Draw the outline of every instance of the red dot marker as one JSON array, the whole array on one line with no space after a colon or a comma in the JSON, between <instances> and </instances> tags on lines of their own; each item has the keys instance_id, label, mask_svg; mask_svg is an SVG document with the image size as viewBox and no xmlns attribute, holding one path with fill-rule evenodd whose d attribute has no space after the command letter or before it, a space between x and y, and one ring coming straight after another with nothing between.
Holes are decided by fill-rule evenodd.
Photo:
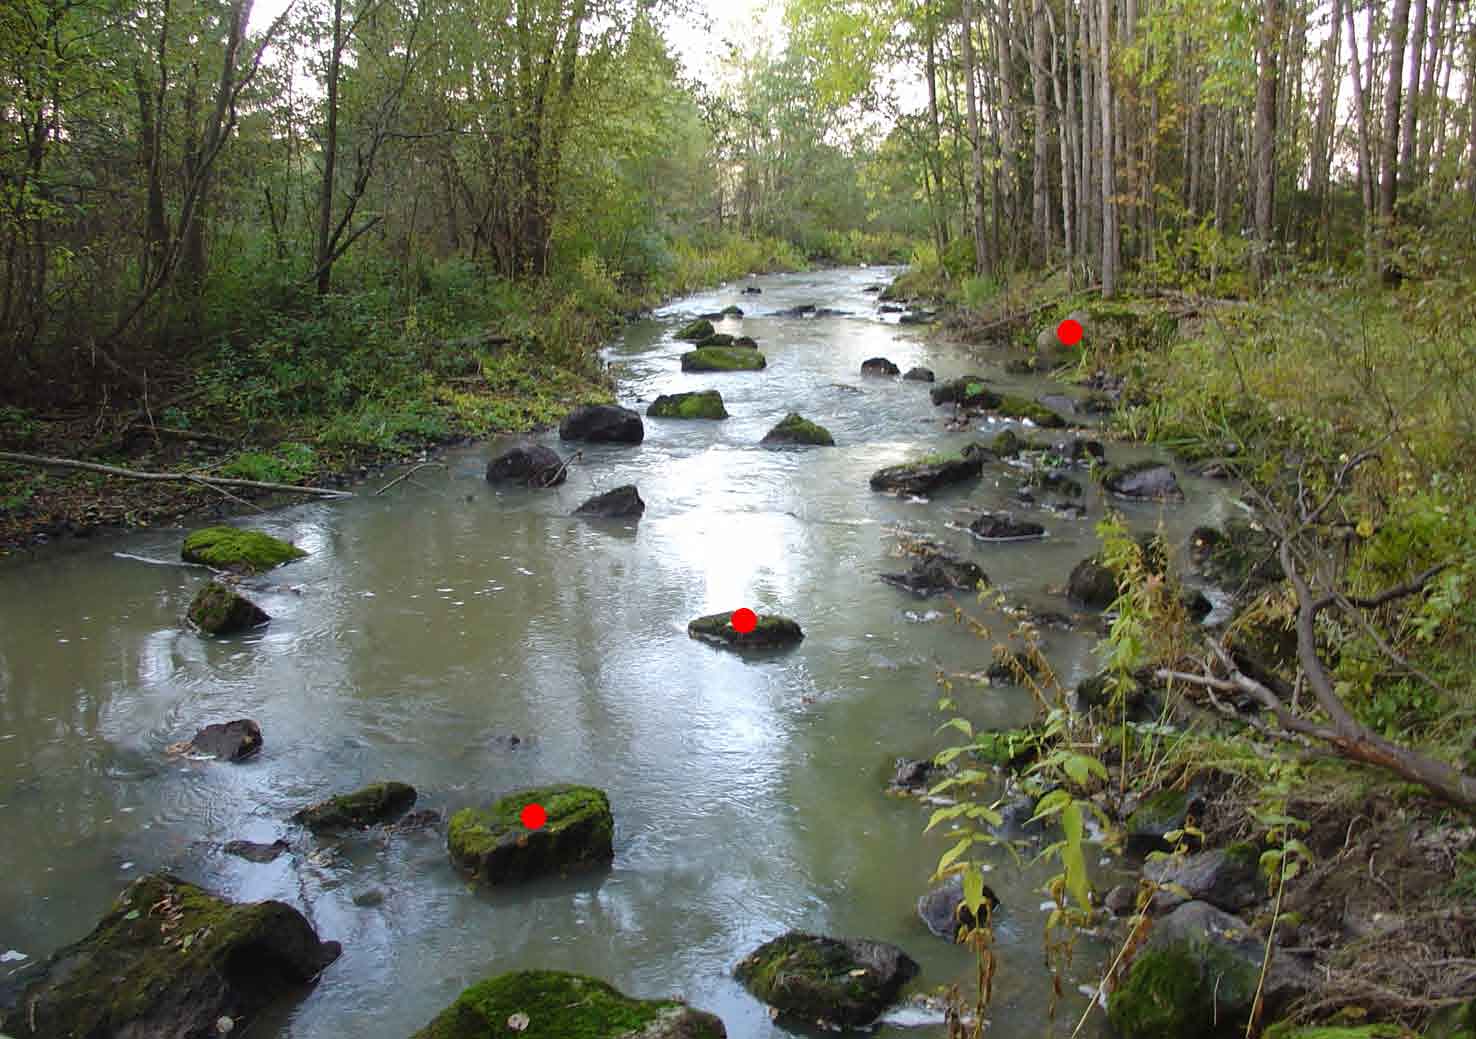
<instances>
[{"instance_id":1,"label":"red dot marker","mask_svg":"<svg viewBox=\"0 0 1476 1039\"><path fill-rule=\"evenodd\" d=\"M522 808L520 815L521 821L526 828L533 830L541 829L547 822L547 812L542 806L536 803L531 803Z\"/></svg>"},{"instance_id":2,"label":"red dot marker","mask_svg":"<svg viewBox=\"0 0 1476 1039\"><path fill-rule=\"evenodd\" d=\"M754 611L747 608L741 608L733 612L730 621L732 627L741 634L746 634L755 630L758 618Z\"/></svg>"},{"instance_id":3,"label":"red dot marker","mask_svg":"<svg viewBox=\"0 0 1476 1039\"><path fill-rule=\"evenodd\" d=\"M1068 318L1059 324L1056 331L1058 339L1067 346L1074 346L1082 340L1084 332L1083 326L1076 320Z\"/></svg>"}]
</instances>

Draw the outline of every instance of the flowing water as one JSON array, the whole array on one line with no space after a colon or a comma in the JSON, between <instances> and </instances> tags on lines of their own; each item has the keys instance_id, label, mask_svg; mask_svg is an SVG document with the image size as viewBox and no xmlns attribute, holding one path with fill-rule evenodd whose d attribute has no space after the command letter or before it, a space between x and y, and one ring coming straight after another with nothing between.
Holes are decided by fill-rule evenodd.
<instances>
[{"instance_id":1,"label":"flowing water","mask_svg":"<svg viewBox=\"0 0 1476 1039\"><path fill-rule=\"evenodd\" d=\"M302 505L241 521L296 542L312 555L251 585L274 622L249 637L205 641L180 622L206 571L178 565L179 529L53 547L0 566L0 824L5 850L0 892L0 951L39 957L86 932L129 878L164 867L239 899L279 898L300 907L345 953L303 1001L250 1028L251 1036L405 1038L480 977L531 965L595 973L635 996L679 995L721 1016L735 1039L809 1034L777 1022L730 977L734 963L787 928L896 941L921 963L927 986L968 980L969 956L926 932L913 912L945 840L921 834L929 809L882 793L892 757L938 750L937 671L980 668L989 645L953 622L948 600L919 601L877 579L908 564L894 553L898 528L930 535L976 561L1012 601L1064 610L1060 589L1075 561L1092 552L1101 503L1089 489L1087 518L1041 517L1049 536L1037 544L979 544L958 528L976 510L1007 506L1019 477L996 465L978 482L922 502L870 492L866 480L875 469L986 436L992 425L949 434L925 384L860 376L860 362L875 355L934 368L940 379L980 370L1008 390L1059 391L879 318L863 287L893 272L857 269L758 278L682 300L631 326L606 352L625 404L642 407L659 393L717 386L733 416L724 422L648 421L642 446L587 446L558 491L494 490L482 477L496 444L459 449L379 497L368 484L354 500ZM608 789L617 820L613 869L594 876L491 893L471 889L447 861L442 830L314 842L284 821L298 806L384 778L414 783L424 806L449 812L534 783L579 780ZM1043 866L1021 868L1002 857L988 878L1003 902L997 921L1001 963L991 1018L998 1035L1044 1035L1050 987L1041 952ZM683 375L673 331L690 316L737 302L751 313L721 329L757 336L770 364L762 373ZM794 651L749 660L687 638L689 618L744 605L797 618L808 636ZM165 749L205 723L255 717L266 735L263 754L241 766L173 759ZM1126 508L1133 525L1181 535L1232 510L1230 490L1180 474L1188 505ZM588 495L633 481L649 506L639 524L585 522L568 515ZM974 724L1020 724L1032 715L1028 694L1007 686L961 693ZM830 428L837 448L771 452L755 445L790 410ZM1049 632L1046 646L1064 682L1093 671L1091 635ZM294 851L267 865L224 855L225 840L291 838ZM1101 949L1083 941L1062 1016L1078 1012ZM803 303L851 313L816 319L766 316ZM872 1032L934 1039L937 1023ZM1145 453L1111 445L1114 462Z\"/></svg>"}]
</instances>

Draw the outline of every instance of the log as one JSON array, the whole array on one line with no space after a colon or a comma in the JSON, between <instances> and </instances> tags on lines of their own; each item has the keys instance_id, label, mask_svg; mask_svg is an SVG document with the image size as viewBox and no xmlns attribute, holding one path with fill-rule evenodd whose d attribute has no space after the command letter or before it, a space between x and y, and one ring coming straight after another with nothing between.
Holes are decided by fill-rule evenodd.
<instances>
[{"instance_id":1,"label":"log","mask_svg":"<svg viewBox=\"0 0 1476 1039\"><path fill-rule=\"evenodd\" d=\"M93 472L133 480L198 483L213 487L232 487L334 498L354 497L352 492L337 489L310 487L233 478L205 476L190 473L148 472L77 460L0 451L0 462Z\"/></svg>"}]
</instances>

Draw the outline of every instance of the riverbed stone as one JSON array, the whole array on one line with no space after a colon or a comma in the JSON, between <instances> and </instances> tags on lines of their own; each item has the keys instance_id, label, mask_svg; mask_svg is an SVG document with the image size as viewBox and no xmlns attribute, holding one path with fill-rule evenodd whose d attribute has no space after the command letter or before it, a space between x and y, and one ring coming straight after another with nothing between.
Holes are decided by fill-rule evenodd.
<instances>
[{"instance_id":1,"label":"riverbed stone","mask_svg":"<svg viewBox=\"0 0 1476 1039\"><path fill-rule=\"evenodd\" d=\"M682 371L703 372L755 371L764 369L767 364L765 356L755 349L734 347L711 347L689 351L681 356Z\"/></svg>"},{"instance_id":2,"label":"riverbed stone","mask_svg":"<svg viewBox=\"0 0 1476 1039\"><path fill-rule=\"evenodd\" d=\"M942 553L936 553L913 563L909 571L902 573L884 573L879 576L882 581L910 592L921 598L953 591L973 592L979 585L988 583L988 578L977 564Z\"/></svg>"},{"instance_id":3,"label":"riverbed stone","mask_svg":"<svg viewBox=\"0 0 1476 1039\"><path fill-rule=\"evenodd\" d=\"M1241 920L1202 901L1191 901L1158 919L1142 949L1135 956L1125 979L1108 998L1108 1017L1115 1034L1125 1039L1181 1039L1185 1036L1226 1039L1243 1035L1257 994L1265 951L1264 941ZM1316 979L1312 972L1286 953L1273 952L1263 992L1263 1019L1275 1020L1294 998L1306 993Z\"/></svg>"},{"instance_id":4,"label":"riverbed stone","mask_svg":"<svg viewBox=\"0 0 1476 1039\"><path fill-rule=\"evenodd\" d=\"M733 338L732 347L756 349L759 344L757 340L751 336L745 335Z\"/></svg>"},{"instance_id":5,"label":"riverbed stone","mask_svg":"<svg viewBox=\"0 0 1476 1039\"><path fill-rule=\"evenodd\" d=\"M741 307L734 304L730 304L722 309L720 313L726 318L742 318L745 313Z\"/></svg>"},{"instance_id":6,"label":"riverbed stone","mask_svg":"<svg viewBox=\"0 0 1476 1039\"><path fill-rule=\"evenodd\" d=\"M486 481L493 483L515 483L530 487L545 488L557 486L563 483L567 476L567 466L562 458L552 449L540 444L525 443L516 445L501 453L489 462L486 472Z\"/></svg>"},{"instance_id":7,"label":"riverbed stone","mask_svg":"<svg viewBox=\"0 0 1476 1039\"><path fill-rule=\"evenodd\" d=\"M254 863L263 864L271 862L290 850L290 844L285 840L279 839L269 843L261 843L244 840L235 840L225 843L222 848L225 853Z\"/></svg>"},{"instance_id":8,"label":"riverbed stone","mask_svg":"<svg viewBox=\"0 0 1476 1039\"><path fill-rule=\"evenodd\" d=\"M871 476L870 485L873 490L894 491L911 494L928 494L948 485L978 478L982 474L984 459L982 453L975 452L968 456L931 456L915 462L882 468Z\"/></svg>"},{"instance_id":9,"label":"riverbed stone","mask_svg":"<svg viewBox=\"0 0 1476 1039\"><path fill-rule=\"evenodd\" d=\"M348 794L338 795L298 811L290 818L318 835L344 830L363 829L376 825L393 822L413 808L418 796L414 787L408 784L390 781L372 784Z\"/></svg>"},{"instance_id":10,"label":"riverbed stone","mask_svg":"<svg viewBox=\"0 0 1476 1039\"><path fill-rule=\"evenodd\" d=\"M700 391L658 396L648 408L646 416L656 418L702 419L719 420L730 417L718 390L704 390Z\"/></svg>"},{"instance_id":11,"label":"riverbed stone","mask_svg":"<svg viewBox=\"0 0 1476 1039\"><path fill-rule=\"evenodd\" d=\"M974 915L964 904L964 896L961 876L953 873L941 884L920 897L917 902L917 914L932 934L950 941L955 941L961 928L973 928L976 923ZM984 897L992 912L1000 903L993 890L986 885L984 889Z\"/></svg>"},{"instance_id":12,"label":"riverbed stone","mask_svg":"<svg viewBox=\"0 0 1476 1039\"><path fill-rule=\"evenodd\" d=\"M915 795L925 793L942 770L930 760L909 759L900 757L895 759L892 775L887 788L894 792L911 794Z\"/></svg>"},{"instance_id":13,"label":"riverbed stone","mask_svg":"<svg viewBox=\"0 0 1476 1039\"><path fill-rule=\"evenodd\" d=\"M928 383L933 383L935 380L935 373L931 369L924 367L918 366L910 369L903 375L903 379L907 381L916 381Z\"/></svg>"},{"instance_id":14,"label":"riverbed stone","mask_svg":"<svg viewBox=\"0 0 1476 1039\"><path fill-rule=\"evenodd\" d=\"M1105 609L1111 606L1118 596L1116 575L1096 557L1092 556L1082 560L1072 569L1068 582L1068 597L1079 604L1099 609Z\"/></svg>"},{"instance_id":15,"label":"riverbed stone","mask_svg":"<svg viewBox=\"0 0 1476 1039\"><path fill-rule=\"evenodd\" d=\"M1006 417L1027 420L1043 428L1061 428L1067 425L1064 418L1050 409L1029 398L1008 394L1002 396L993 410Z\"/></svg>"},{"instance_id":16,"label":"riverbed stone","mask_svg":"<svg viewBox=\"0 0 1476 1039\"><path fill-rule=\"evenodd\" d=\"M1002 400L1001 396L990 389L984 377L980 375L966 375L935 385L930 392L930 397L934 405L954 404L966 407L988 409L998 407Z\"/></svg>"},{"instance_id":17,"label":"riverbed stone","mask_svg":"<svg viewBox=\"0 0 1476 1039\"><path fill-rule=\"evenodd\" d=\"M704 318L699 318L682 327L674 337L680 340L696 342L713 335L715 331L711 322Z\"/></svg>"},{"instance_id":18,"label":"riverbed stone","mask_svg":"<svg viewBox=\"0 0 1476 1039\"><path fill-rule=\"evenodd\" d=\"M832 435L828 430L796 413L790 413L770 430L763 438L761 444L768 446L801 445L816 446L834 446L835 442Z\"/></svg>"},{"instance_id":19,"label":"riverbed stone","mask_svg":"<svg viewBox=\"0 0 1476 1039\"><path fill-rule=\"evenodd\" d=\"M223 723L210 724L199 730L189 742L186 748L187 752L214 757L221 760L236 762L244 760L258 754L263 745L263 736L259 724L252 719L239 719Z\"/></svg>"},{"instance_id":20,"label":"riverbed stone","mask_svg":"<svg viewBox=\"0 0 1476 1039\"><path fill-rule=\"evenodd\" d=\"M694 345L698 348L717 347L731 347L737 344L734 335L723 333L714 333L714 334L698 341Z\"/></svg>"},{"instance_id":21,"label":"riverbed stone","mask_svg":"<svg viewBox=\"0 0 1476 1039\"><path fill-rule=\"evenodd\" d=\"M228 526L215 526L195 531L187 536L182 546L181 554L183 561L205 565L215 569L251 574L262 572L306 556L306 552L291 543L257 531L245 530Z\"/></svg>"},{"instance_id":22,"label":"riverbed stone","mask_svg":"<svg viewBox=\"0 0 1476 1039\"><path fill-rule=\"evenodd\" d=\"M500 886L607 866L613 860L613 818L606 792L593 787L564 784L523 790L502 798L486 809L467 808L455 813L449 822L448 847L452 860L473 879L490 886ZM533 831L522 824L521 809L534 802L542 806L548 815L545 825Z\"/></svg>"},{"instance_id":23,"label":"riverbed stone","mask_svg":"<svg viewBox=\"0 0 1476 1039\"><path fill-rule=\"evenodd\" d=\"M1233 914L1261 902L1264 892L1260 881L1259 850L1250 842L1237 842L1231 845L1179 857L1169 857L1148 862L1143 869L1143 876L1160 887L1152 897L1151 908L1156 913L1165 913L1189 901L1202 901Z\"/></svg>"},{"instance_id":24,"label":"riverbed stone","mask_svg":"<svg viewBox=\"0 0 1476 1039\"><path fill-rule=\"evenodd\" d=\"M644 427L639 414L634 410L610 404L596 404L578 407L569 413L560 424L560 439L605 443L640 444L644 437Z\"/></svg>"},{"instance_id":25,"label":"riverbed stone","mask_svg":"<svg viewBox=\"0 0 1476 1039\"><path fill-rule=\"evenodd\" d=\"M200 589L188 609L188 620L199 630L207 634L224 636L243 632L266 624L271 618L264 610L228 586L212 580Z\"/></svg>"},{"instance_id":26,"label":"riverbed stone","mask_svg":"<svg viewBox=\"0 0 1476 1039\"><path fill-rule=\"evenodd\" d=\"M757 625L753 631L745 633L737 631L731 624L732 610L700 617L689 622L688 633L690 637L728 648L741 649L765 649L786 647L798 644L805 637L800 625L792 619L776 615L757 614Z\"/></svg>"},{"instance_id":27,"label":"riverbed stone","mask_svg":"<svg viewBox=\"0 0 1476 1039\"><path fill-rule=\"evenodd\" d=\"M1112 469L1103 478L1104 485L1108 492L1117 497L1129 500L1180 503L1185 497L1172 468L1164 464L1150 461L1144 461Z\"/></svg>"},{"instance_id":28,"label":"riverbed stone","mask_svg":"<svg viewBox=\"0 0 1476 1039\"><path fill-rule=\"evenodd\" d=\"M738 964L734 974L757 997L782 1013L810 1022L823 1021L844 1026L861 1026L875 1020L897 997L903 985L918 973L918 966L903 950L888 943L863 939L839 939L792 931L765 943Z\"/></svg>"},{"instance_id":29,"label":"riverbed stone","mask_svg":"<svg viewBox=\"0 0 1476 1039\"><path fill-rule=\"evenodd\" d=\"M861 374L877 376L895 376L900 374L900 369L895 363L884 357L873 357L863 362L861 366Z\"/></svg>"},{"instance_id":30,"label":"riverbed stone","mask_svg":"<svg viewBox=\"0 0 1476 1039\"><path fill-rule=\"evenodd\" d=\"M1152 851L1171 851L1174 845L1166 835L1183 829L1190 815L1201 809L1201 799L1185 790L1165 789L1150 795L1141 801L1124 822L1123 827L1128 852L1136 854L1146 854Z\"/></svg>"},{"instance_id":31,"label":"riverbed stone","mask_svg":"<svg viewBox=\"0 0 1476 1039\"><path fill-rule=\"evenodd\" d=\"M643 515L646 507L635 485L624 485L601 494L593 496L580 505L575 511L575 515L607 519L636 519Z\"/></svg>"},{"instance_id":32,"label":"riverbed stone","mask_svg":"<svg viewBox=\"0 0 1476 1039\"><path fill-rule=\"evenodd\" d=\"M0 1031L19 1039L71 1036L193 1038L219 1035L218 1020L253 1020L273 1004L298 994L341 954L338 942L324 942L299 911L279 901L235 904L166 873L143 876L124 890L91 933L23 973L15 1006L0 1013Z\"/></svg>"},{"instance_id":33,"label":"riverbed stone","mask_svg":"<svg viewBox=\"0 0 1476 1039\"><path fill-rule=\"evenodd\" d=\"M969 524L969 530L975 537L985 541L1008 542L1039 539L1044 537L1046 531L1042 525L1029 521L1017 520L1009 512L990 512L981 514Z\"/></svg>"},{"instance_id":34,"label":"riverbed stone","mask_svg":"<svg viewBox=\"0 0 1476 1039\"><path fill-rule=\"evenodd\" d=\"M727 1031L719 1018L675 1000L641 1000L628 997L604 981L578 974L546 970L520 970L491 977L469 987L446 1009L410 1039L484 1039L520 1035L529 1039L725 1039Z\"/></svg>"}]
</instances>

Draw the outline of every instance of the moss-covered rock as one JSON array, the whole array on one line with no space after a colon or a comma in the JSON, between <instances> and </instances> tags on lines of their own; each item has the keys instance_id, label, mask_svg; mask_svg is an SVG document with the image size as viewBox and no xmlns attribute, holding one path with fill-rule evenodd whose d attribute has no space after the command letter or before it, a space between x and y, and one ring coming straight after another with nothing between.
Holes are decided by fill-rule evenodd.
<instances>
[{"instance_id":1,"label":"moss-covered rock","mask_svg":"<svg viewBox=\"0 0 1476 1039\"><path fill-rule=\"evenodd\" d=\"M914 462L884 468L873 474L869 482L873 490L898 492L912 494L926 494L948 485L978 478L983 472L984 453L976 451L957 456L930 457Z\"/></svg>"},{"instance_id":2,"label":"moss-covered rock","mask_svg":"<svg viewBox=\"0 0 1476 1039\"><path fill-rule=\"evenodd\" d=\"M296 812L291 818L316 833L325 833L349 829L361 829L380 824L393 822L411 809L417 800L417 792L413 786L397 782L383 782L370 785L352 793L336 796Z\"/></svg>"},{"instance_id":3,"label":"moss-covered rock","mask_svg":"<svg viewBox=\"0 0 1476 1039\"><path fill-rule=\"evenodd\" d=\"M525 1039L724 1039L726 1032L719 1018L672 1000L633 1000L601 980L559 971L527 970L498 975L467 988L450 1007L413 1035L412 1039L490 1039L520 1035Z\"/></svg>"},{"instance_id":4,"label":"moss-covered rock","mask_svg":"<svg viewBox=\"0 0 1476 1039\"><path fill-rule=\"evenodd\" d=\"M202 632L214 635L229 635L252 629L268 622L271 617L254 603L225 585L212 581L202 587L191 603L187 615L190 622Z\"/></svg>"},{"instance_id":5,"label":"moss-covered rock","mask_svg":"<svg viewBox=\"0 0 1476 1039\"><path fill-rule=\"evenodd\" d=\"M701 391L658 396L648 409L646 416L656 418L700 419L719 420L729 417L720 394L717 390Z\"/></svg>"},{"instance_id":6,"label":"moss-covered rock","mask_svg":"<svg viewBox=\"0 0 1476 1039\"><path fill-rule=\"evenodd\" d=\"M736 305L730 305L723 308L721 312L722 316L726 318L742 318L745 313L743 309Z\"/></svg>"},{"instance_id":7,"label":"moss-covered rock","mask_svg":"<svg viewBox=\"0 0 1476 1039\"><path fill-rule=\"evenodd\" d=\"M757 371L766 368L766 357L759 351L751 348L729 347L710 347L693 350L683 354L681 358L682 371L699 372Z\"/></svg>"},{"instance_id":8,"label":"moss-covered rock","mask_svg":"<svg viewBox=\"0 0 1476 1039\"><path fill-rule=\"evenodd\" d=\"M1172 845L1165 836L1170 832L1182 830L1189 816L1197 807L1198 799L1183 790L1166 789L1158 791L1141 801L1124 822L1128 850L1140 854L1156 850L1171 850Z\"/></svg>"},{"instance_id":9,"label":"moss-covered rock","mask_svg":"<svg viewBox=\"0 0 1476 1039\"><path fill-rule=\"evenodd\" d=\"M935 385L930 392L930 397L934 405L955 404L966 407L989 409L998 407L1002 400L1001 396L990 389L982 375L966 375Z\"/></svg>"},{"instance_id":10,"label":"moss-covered rock","mask_svg":"<svg viewBox=\"0 0 1476 1039\"><path fill-rule=\"evenodd\" d=\"M730 347L735 345L735 337L730 334L722 333L716 333L696 341L695 345L699 348L716 347Z\"/></svg>"},{"instance_id":11,"label":"moss-covered rock","mask_svg":"<svg viewBox=\"0 0 1476 1039\"><path fill-rule=\"evenodd\" d=\"M1298 1027L1290 1021L1277 1023L1263 1033L1264 1039L1417 1039L1418 1033L1395 1023L1382 1023L1352 1027L1344 1026L1314 1026ZM1433 1024L1424 1032L1425 1039L1468 1039L1476 1031L1469 1027L1465 1031L1454 1033L1440 1032Z\"/></svg>"},{"instance_id":12,"label":"moss-covered rock","mask_svg":"<svg viewBox=\"0 0 1476 1039\"><path fill-rule=\"evenodd\" d=\"M466 808L454 814L449 823L448 846L452 860L477 880L493 887L606 866L613 860L613 819L607 795L597 788L565 784L525 790L504 797L486 809ZM535 802L546 811L546 823L536 830L527 828L521 820L522 809Z\"/></svg>"},{"instance_id":13,"label":"moss-covered rock","mask_svg":"<svg viewBox=\"0 0 1476 1039\"><path fill-rule=\"evenodd\" d=\"M802 417L796 413L790 413L765 435L760 443L772 446L791 445L834 446L835 442L830 432L823 427Z\"/></svg>"},{"instance_id":14,"label":"moss-covered rock","mask_svg":"<svg viewBox=\"0 0 1476 1039\"><path fill-rule=\"evenodd\" d=\"M750 632L739 632L731 624L733 610L699 617L689 622L687 634L691 637L729 648L742 649L766 649L787 647L798 644L805 637L800 625L792 619L776 615L758 614L756 627Z\"/></svg>"},{"instance_id":15,"label":"moss-covered rock","mask_svg":"<svg viewBox=\"0 0 1476 1039\"><path fill-rule=\"evenodd\" d=\"M129 885L90 934L15 978L23 987L14 1008L0 1014L0 1031L17 1039L61 1037L201 1037L218 1035L217 1022L222 1017L251 1020L273 1003L299 992L339 956L338 942L321 942L311 924L296 909L277 901L235 905L168 874L150 874Z\"/></svg>"},{"instance_id":16,"label":"moss-covered rock","mask_svg":"<svg viewBox=\"0 0 1476 1039\"><path fill-rule=\"evenodd\" d=\"M677 332L675 338L686 341L696 342L707 338L713 335L715 331L711 322L706 319L697 319L684 326Z\"/></svg>"},{"instance_id":17,"label":"moss-covered rock","mask_svg":"<svg viewBox=\"0 0 1476 1039\"><path fill-rule=\"evenodd\" d=\"M1241 519L1233 519L1221 530L1209 527L1198 527L1190 537L1189 557L1206 577L1238 594L1252 595L1269 585L1284 579L1278 556L1278 543L1274 534L1264 528Z\"/></svg>"},{"instance_id":18,"label":"moss-covered rock","mask_svg":"<svg viewBox=\"0 0 1476 1039\"><path fill-rule=\"evenodd\" d=\"M737 965L735 975L754 995L779 1011L807 1021L856 1026L874 1021L897 997L903 985L918 973L917 964L898 947L886 943L860 939L838 939L791 931L761 946Z\"/></svg>"},{"instance_id":19,"label":"moss-covered rock","mask_svg":"<svg viewBox=\"0 0 1476 1039\"><path fill-rule=\"evenodd\" d=\"M306 556L308 554L290 543L263 533L226 526L218 526L198 530L187 536L181 549L183 561L202 564L220 570L228 570L244 573L259 573Z\"/></svg>"},{"instance_id":20,"label":"moss-covered rock","mask_svg":"<svg viewBox=\"0 0 1476 1039\"><path fill-rule=\"evenodd\" d=\"M732 345L735 347L756 349L759 345L757 340L750 336L745 335L734 338Z\"/></svg>"},{"instance_id":21,"label":"moss-covered rock","mask_svg":"<svg viewBox=\"0 0 1476 1039\"><path fill-rule=\"evenodd\" d=\"M1003 395L999 403L993 410L1006 417L1029 420L1036 425L1045 428L1061 428L1067 424L1064 418L1044 405L1030 399L1013 395Z\"/></svg>"}]
</instances>

